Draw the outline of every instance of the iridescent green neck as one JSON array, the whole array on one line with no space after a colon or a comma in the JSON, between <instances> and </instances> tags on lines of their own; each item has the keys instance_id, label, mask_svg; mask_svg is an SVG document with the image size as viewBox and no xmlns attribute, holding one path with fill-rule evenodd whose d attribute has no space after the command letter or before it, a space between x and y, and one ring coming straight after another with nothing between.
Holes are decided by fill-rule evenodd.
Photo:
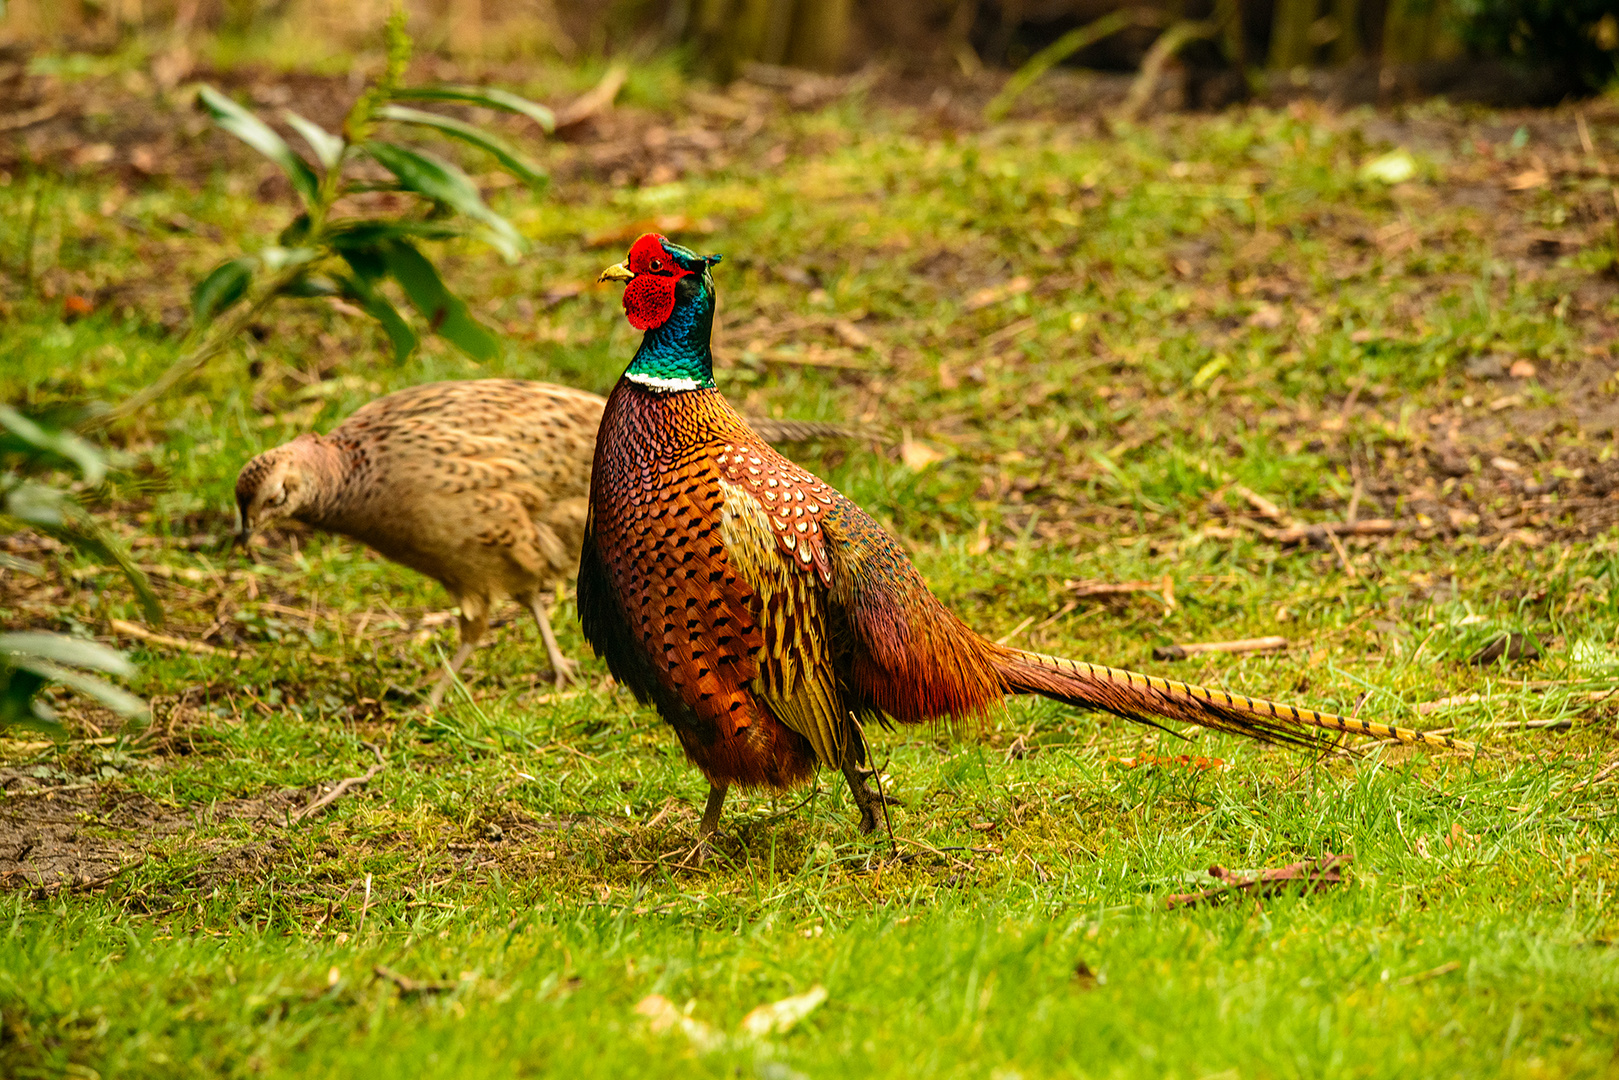
<instances>
[{"instance_id":1,"label":"iridescent green neck","mask_svg":"<svg viewBox=\"0 0 1619 1080\"><path fill-rule=\"evenodd\" d=\"M676 304L667 322L646 332L640 347L625 374L632 381L656 390L673 391L715 387L710 346L716 297L706 269L701 275L693 274L681 279L676 287Z\"/></svg>"}]
</instances>

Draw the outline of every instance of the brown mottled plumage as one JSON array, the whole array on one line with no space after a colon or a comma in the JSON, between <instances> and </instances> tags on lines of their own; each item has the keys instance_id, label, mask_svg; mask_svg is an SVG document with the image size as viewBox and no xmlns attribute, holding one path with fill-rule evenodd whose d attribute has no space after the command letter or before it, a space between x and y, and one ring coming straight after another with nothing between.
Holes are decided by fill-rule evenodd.
<instances>
[{"instance_id":1,"label":"brown mottled plumage","mask_svg":"<svg viewBox=\"0 0 1619 1080\"><path fill-rule=\"evenodd\" d=\"M370 402L326 435L306 434L253 458L242 469L235 487L244 535L284 516L356 539L385 557L441 581L460 607L460 647L430 697L434 706L486 631L491 607L508 595L528 607L538 624L559 687L578 666L561 654L548 619L548 592L573 574L586 514L590 463L604 400L594 394L542 383L513 380L470 380L419 385Z\"/></svg>"},{"instance_id":2,"label":"brown mottled plumage","mask_svg":"<svg viewBox=\"0 0 1619 1080\"><path fill-rule=\"evenodd\" d=\"M537 621L559 688L578 666L560 652L549 622L547 594L576 571L587 507L590 467L605 399L583 391L532 381L487 379L433 383L406 389L369 402L327 435L306 434L252 458L240 471L235 489L244 535L284 517L359 540L387 558L441 581L460 607L460 647L429 699L436 707L454 676L487 631L490 608L508 595L527 607ZM834 438L848 434L836 425L791 421L759 421L767 436L782 441Z\"/></svg>"}]
</instances>

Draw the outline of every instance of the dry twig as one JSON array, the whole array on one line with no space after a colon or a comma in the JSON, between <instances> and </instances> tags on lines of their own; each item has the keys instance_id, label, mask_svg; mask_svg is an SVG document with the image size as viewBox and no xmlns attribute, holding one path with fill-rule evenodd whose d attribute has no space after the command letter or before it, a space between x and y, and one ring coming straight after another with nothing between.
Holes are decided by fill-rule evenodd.
<instances>
[{"instance_id":1,"label":"dry twig","mask_svg":"<svg viewBox=\"0 0 1619 1080\"><path fill-rule=\"evenodd\" d=\"M455 989L454 983L422 981L410 978L385 965L376 964L373 969L374 974L378 977L394 984L403 995L412 995L428 993L433 994L446 992Z\"/></svg>"},{"instance_id":2,"label":"dry twig","mask_svg":"<svg viewBox=\"0 0 1619 1080\"><path fill-rule=\"evenodd\" d=\"M294 814L289 815L289 823L299 822L317 813L351 790L365 785L387 765L377 745L368 742L361 744L371 750L377 759L377 763L360 776L349 777L340 781L327 793L313 800Z\"/></svg>"},{"instance_id":3,"label":"dry twig","mask_svg":"<svg viewBox=\"0 0 1619 1080\"><path fill-rule=\"evenodd\" d=\"M1278 635L1258 638L1218 642L1174 644L1153 648L1153 658L1159 661L1185 659L1191 656L1212 652L1225 653L1245 653L1284 650L1288 647L1287 639Z\"/></svg>"},{"instance_id":4,"label":"dry twig","mask_svg":"<svg viewBox=\"0 0 1619 1080\"><path fill-rule=\"evenodd\" d=\"M1281 868L1263 870L1248 878L1238 878L1231 872L1217 865L1209 868L1209 875L1222 883L1219 887L1195 893L1171 894L1165 898L1166 908L1188 907L1203 903L1221 901L1239 892L1246 892L1258 896L1274 895L1297 887L1301 895L1319 891L1324 885L1342 883L1342 869L1352 861L1352 856L1327 854L1319 859L1299 862Z\"/></svg>"},{"instance_id":5,"label":"dry twig","mask_svg":"<svg viewBox=\"0 0 1619 1080\"><path fill-rule=\"evenodd\" d=\"M628 69L622 65L612 65L597 85L570 103L555 112L555 130L559 131L577 125L610 108L627 79Z\"/></svg>"},{"instance_id":6,"label":"dry twig","mask_svg":"<svg viewBox=\"0 0 1619 1080\"><path fill-rule=\"evenodd\" d=\"M189 640L154 632L138 624L125 620L114 618L109 620L109 627L113 632L154 644L202 655L223 655L233 658L241 658L252 654L243 651L222 649L202 642Z\"/></svg>"}]
</instances>

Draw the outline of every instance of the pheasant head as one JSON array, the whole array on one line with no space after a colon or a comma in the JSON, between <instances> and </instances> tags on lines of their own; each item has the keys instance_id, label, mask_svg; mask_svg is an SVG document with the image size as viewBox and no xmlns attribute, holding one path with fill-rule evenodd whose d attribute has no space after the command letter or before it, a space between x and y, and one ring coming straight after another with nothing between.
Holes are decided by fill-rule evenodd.
<instances>
[{"instance_id":1,"label":"pheasant head","mask_svg":"<svg viewBox=\"0 0 1619 1080\"><path fill-rule=\"evenodd\" d=\"M305 521L327 501L337 483L340 467L335 449L318 435L306 433L285 444L259 454L244 465L237 479L235 490L240 518L238 540L245 542L255 531L286 517Z\"/></svg>"},{"instance_id":2,"label":"pheasant head","mask_svg":"<svg viewBox=\"0 0 1619 1080\"><path fill-rule=\"evenodd\" d=\"M624 262L605 269L598 280L625 282L624 305L630 325L645 332L640 348L625 377L653 389L667 392L714 387L710 342L716 296L709 268L721 260L720 254L702 256L655 233L638 238Z\"/></svg>"}]
</instances>

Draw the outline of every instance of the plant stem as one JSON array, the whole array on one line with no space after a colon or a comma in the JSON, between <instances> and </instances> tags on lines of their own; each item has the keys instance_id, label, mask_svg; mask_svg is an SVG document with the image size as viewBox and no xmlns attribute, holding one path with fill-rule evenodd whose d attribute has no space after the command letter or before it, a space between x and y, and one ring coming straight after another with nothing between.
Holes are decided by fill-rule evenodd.
<instances>
[{"instance_id":1,"label":"plant stem","mask_svg":"<svg viewBox=\"0 0 1619 1080\"><path fill-rule=\"evenodd\" d=\"M1132 26L1153 24L1158 17L1156 12L1143 9L1122 9L1102 16L1091 22L1068 33L1036 54L1008 79L1002 90L985 108L985 119L994 122L1003 119L1018 97L1044 73L1073 54L1102 39Z\"/></svg>"},{"instance_id":2,"label":"plant stem","mask_svg":"<svg viewBox=\"0 0 1619 1080\"><path fill-rule=\"evenodd\" d=\"M196 345L147 386L105 413L90 418L81 425L82 431L104 428L139 411L226 349L247 326L256 317L271 303L292 280L307 269L307 265L300 264L277 271L256 294L250 303L237 307L234 312L213 322Z\"/></svg>"},{"instance_id":3,"label":"plant stem","mask_svg":"<svg viewBox=\"0 0 1619 1080\"><path fill-rule=\"evenodd\" d=\"M35 286L35 246L37 231L43 203L43 181L36 180L23 244L23 260L22 269L23 283L26 290L33 293Z\"/></svg>"}]
</instances>

